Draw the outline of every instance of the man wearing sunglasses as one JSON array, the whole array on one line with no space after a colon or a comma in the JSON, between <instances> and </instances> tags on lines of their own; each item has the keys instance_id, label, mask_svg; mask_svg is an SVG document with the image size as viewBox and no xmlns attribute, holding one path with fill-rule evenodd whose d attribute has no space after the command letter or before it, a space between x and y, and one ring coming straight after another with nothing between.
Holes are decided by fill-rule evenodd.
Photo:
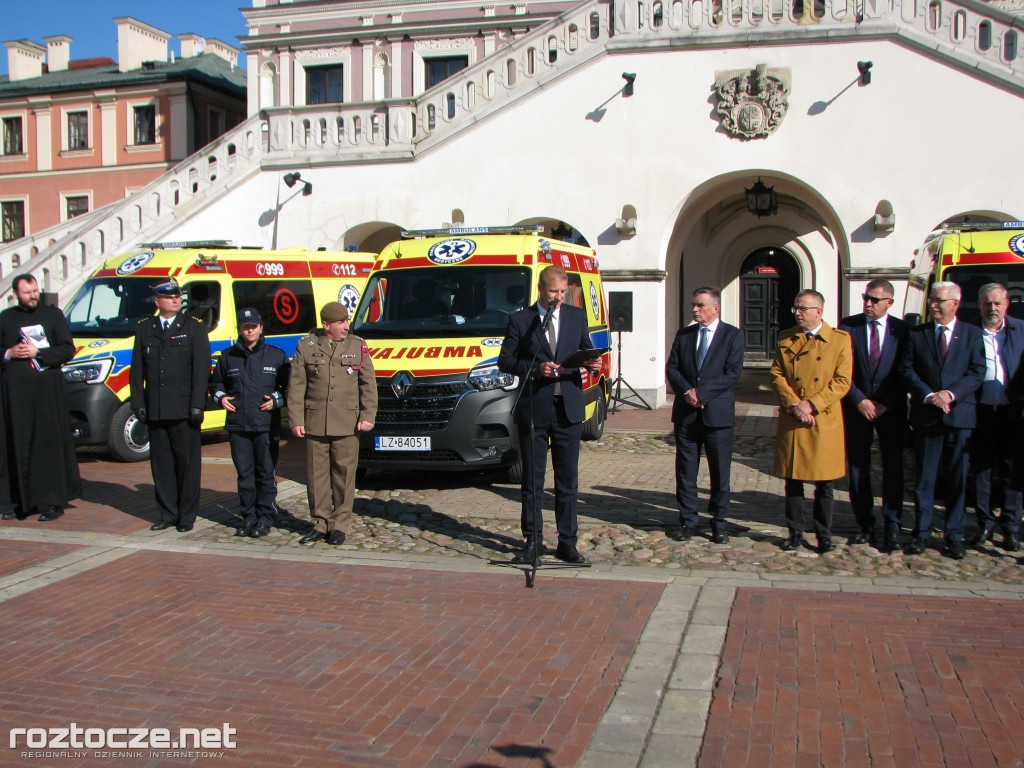
<instances>
[{"instance_id":1,"label":"man wearing sunglasses","mask_svg":"<svg viewBox=\"0 0 1024 768\"><path fill-rule=\"evenodd\" d=\"M909 324L888 314L893 304L894 288L888 280L877 279L868 283L862 296L864 312L841 319L839 327L851 334L853 350L853 380L849 392L843 399L848 481L852 505L859 531L849 540L851 544L870 544L874 523L873 510L874 496L871 481L871 446L877 432L882 469L882 503L881 514L884 524L883 552L890 553L897 548L903 505L903 450L906 432L907 392L898 372L898 365L910 328Z\"/></svg>"}]
</instances>

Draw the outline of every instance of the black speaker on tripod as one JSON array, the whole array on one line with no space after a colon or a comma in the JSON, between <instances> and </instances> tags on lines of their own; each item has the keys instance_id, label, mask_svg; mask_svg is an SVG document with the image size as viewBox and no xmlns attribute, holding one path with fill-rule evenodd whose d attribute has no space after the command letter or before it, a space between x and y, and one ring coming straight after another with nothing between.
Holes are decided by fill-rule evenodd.
<instances>
[{"instance_id":1,"label":"black speaker on tripod","mask_svg":"<svg viewBox=\"0 0 1024 768\"><path fill-rule=\"evenodd\" d=\"M612 332L633 332L633 295L631 291L613 291L608 293L609 301L609 327Z\"/></svg>"},{"instance_id":2,"label":"black speaker on tripod","mask_svg":"<svg viewBox=\"0 0 1024 768\"><path fill-rule=\"evenodd\" d=\"M632 333L633 329L633 291L610 291L608 295L609 325L610 331L617 333L618 350L617 355L617 376L612 383L613 391L610 399L612 404L610 411L614 413L618 410L619 404L651 410L652 408L632 387L624 378L622 374L622 332ZM632 395L624 398L621 394L623 384ZM639 399L639 403L633 401Z\"/></svg>"}]
</instances>

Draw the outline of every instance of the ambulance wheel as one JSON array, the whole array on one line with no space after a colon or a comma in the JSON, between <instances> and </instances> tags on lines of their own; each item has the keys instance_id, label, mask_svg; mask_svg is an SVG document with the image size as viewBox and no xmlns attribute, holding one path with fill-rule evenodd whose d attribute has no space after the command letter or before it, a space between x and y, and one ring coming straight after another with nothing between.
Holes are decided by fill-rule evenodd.
<instances>
[{"instance_id":1,"label":"ambulance wheel","mask_svg":"<svg viewBox=\"0 0 1024 768\"><path fill-rule=\"evenodd\" d=\"M594 414L584 423L582 437L585 440L599 440L603 435L606 419L606 413L607 405L602 391L597 401Z\"/></svg>"},{"instance_id":2,"label":"ambulance wheel","mask_svg":"<svg viewBox=\"0 0 1024 768\"><path fill-rule=\"evenodd\" d=\"M112 419L108 444L108 449L115 458L124 462L137 462L147 460L149 456L149 438L147 425L137 419L128 402L119 406Z\"/></svg>"}]
</instances>

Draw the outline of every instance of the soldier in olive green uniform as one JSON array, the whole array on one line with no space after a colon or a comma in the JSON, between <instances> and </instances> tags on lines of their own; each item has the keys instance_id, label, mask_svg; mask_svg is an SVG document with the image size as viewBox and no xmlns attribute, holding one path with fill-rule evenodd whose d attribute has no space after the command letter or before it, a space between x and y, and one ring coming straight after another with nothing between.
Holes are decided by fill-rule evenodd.
<instances>
[{"instance_id":1,"label":"soldier in olive green uniform","mask_svg":"<svg viewBox=\"0 0 1024 768\"><path fill-rule=\"evenodd\" d=\"M288 390L287 405L291 431L297 437L306 437L307 495L315 529L303 537L300 543L311 543L324 539L335 546L344 543L351 519L358 454L358 431L371 431L376 416L377 398L374 370L367 346L361 338L349 334L348 310L340 303L332 302L322 307L320 315L323 326L299 341L294 355Z\"/></svg>"}]
</instances>

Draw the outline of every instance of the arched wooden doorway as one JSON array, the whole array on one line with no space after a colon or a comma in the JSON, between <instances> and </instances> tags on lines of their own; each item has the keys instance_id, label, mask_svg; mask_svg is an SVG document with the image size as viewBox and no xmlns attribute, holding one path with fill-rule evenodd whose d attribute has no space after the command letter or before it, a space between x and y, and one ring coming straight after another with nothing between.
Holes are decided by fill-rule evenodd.
<instances>
[{"instance_id":1,"label":"arched wooden doorway","mask_svg":"<svg viewBox=\"0 0 1024 768\"><path fill-rule=\"evenodd\" d=\"M752 252L744 261L740 270L741 295L740 318L745 341L745 359L749 361L769 360L773 358L779 331L794 324L791 309L800 285L799 268L794 258L782 248L766 247Z\"/></svg>"}]
</instances>

